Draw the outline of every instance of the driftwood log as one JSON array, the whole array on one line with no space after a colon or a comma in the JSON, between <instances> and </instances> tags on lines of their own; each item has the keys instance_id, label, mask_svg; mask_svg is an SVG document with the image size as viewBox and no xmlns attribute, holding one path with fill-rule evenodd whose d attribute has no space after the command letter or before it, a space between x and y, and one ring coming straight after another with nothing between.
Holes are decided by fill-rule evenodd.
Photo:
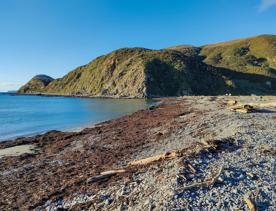
<instances>
[{"instance_id":1,"label":"driftwood log","mask_svg":"<svg viewBox=\"0 0 276 211\"><path fill-rule=\"evenodd\" d=\"M87 183L92 183L102 181L108 180L111 177L117 174L124 173L126 172L126 169L116 169L118 170L113 170L102 172L98 175L91 177L87 180Z\"/></svg>"},{"instance_id":2,"label":"driftwood log","mask_svg":"<svg viewBox=\"0 0 276 211\"><path fill-rule=\"evenodd\" d=\"M183 191L195 188L204 187L208 187L213 186L218 179L221 174L223 170L223 167L221 167L216 174L212 177L201 182L192 184L178 189L178 191Z\"/></svg>"},{"instance_id":3,"label":"driftwood log","mask_svg":"<svg viewBox=\"0 0 276 211\"><path fill-rule=\"evenodd\" d=\"M167 152L165 153L150 157L138 160L131 161L126 168L120 169L111 170L103 172L102 172L98 175L91 177L87 180L88 183L92 183L107 180L113 176L119 174L124 173L136 167L148 165L152 164L156 162L164 160L168 160L177 158L182 157L186 155L197 154L203 151L207 150L215 149L218 147L218 143L214 141L204 141L202 142L198 142L191 146L178 151ZM187 166L192 170L190 171L196 172L196 171L191 165Z\"/></svg>"},{"instance_id":4,"label":"driftwood log","mask_svg":"<svg viewBox=\"0 0 276 211\"><path fill-rule=\"evenodd\" d=\"M256 211L257 210L255 206L255 205L250 198L245 196L244 199L244 200L248 207L250 211Z\"/></svg>"},{"instance_id":5,"label":"driftwood log","mask_svg":"<svg viewBox=\"0 0 276 211\"><path fill-rule=\"evenodd\" d=\"M242 103L238 103L238 102L234 100L231 100L227 102L227 103L230 107L231 110L237 112L244 113L248 113L256 111L257 109L270 108L276 107L276 101L264 103L245 103L247 104Z\"/></svg>"},{"instance_id":6,"label":"driftwood log","mask_svg":"<svg viewBox=\"0 0 276 211\"><path fill-rule=\"evenodd\" d=\"M134 166L147 165L157 161L172 159L179 157L182 154L178 151L172 151L174 152L169 152L162 154L146 158L140 160L136 160L129 163L129 166Z\"/></svg>"}]
</instances>

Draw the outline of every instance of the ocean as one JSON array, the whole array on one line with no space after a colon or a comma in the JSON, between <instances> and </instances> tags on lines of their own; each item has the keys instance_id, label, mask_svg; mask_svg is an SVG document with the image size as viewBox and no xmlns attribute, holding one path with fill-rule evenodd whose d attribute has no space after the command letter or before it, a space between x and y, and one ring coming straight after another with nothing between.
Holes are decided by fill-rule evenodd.
<instances>
[{"instance_id":1,"label":"ocean","mask_svg":"<svg viewBox=\"0 0 276 211\"><path fill-rule=\"evenodd\" d=\"M96 123L116 118L128 114L132 113L138 110L146 108L152 105L155 101L140 99L111 99L89 98L57 97L35 96L19 95L1 94L0 92L0 141L14 139L21 136L26 136L44 133L50 130L57 130L66 131L77 130L84 127L91 126Z\"/></svg>"}]
</instances>

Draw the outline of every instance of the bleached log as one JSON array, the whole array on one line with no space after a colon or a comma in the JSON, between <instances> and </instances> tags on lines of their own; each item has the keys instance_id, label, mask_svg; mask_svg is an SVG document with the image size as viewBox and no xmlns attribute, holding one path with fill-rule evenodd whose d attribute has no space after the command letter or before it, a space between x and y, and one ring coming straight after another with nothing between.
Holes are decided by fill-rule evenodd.
<instances>
[{"instance_id":1,"label":"bleached log","mask_svg":"<svg viewBox=\"0 0 276 211\"><path fill-rule=\"evenodd\" d=\"M154 162L163 160L168 159L173 159L179 157L181 153L178 151L172 151L174 152L170 152L154 156L139 160L136 160L129 163L129 166L133 166L146 165Z\"/></svg>"}]
</instances>

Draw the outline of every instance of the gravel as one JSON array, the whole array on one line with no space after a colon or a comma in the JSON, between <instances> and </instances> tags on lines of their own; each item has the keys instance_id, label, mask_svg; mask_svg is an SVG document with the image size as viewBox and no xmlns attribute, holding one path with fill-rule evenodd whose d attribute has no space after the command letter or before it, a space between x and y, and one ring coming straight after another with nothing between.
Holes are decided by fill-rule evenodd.
<instances>
[{"instance_id":1,"label":"gravel","mask_svg":"<svg viewBox=\"0 0 276 211\"><path fill-rule=\"evenodd\" d=\"M259 102L275 100L275 98L239 97L188 97L177 99L176 108L184 104L189 106L189 113L174 118L175 127L170 135L156 141L147 143L143 148L131 155L132 160L144 158L169 151L184 149L198 142L213 140L220 140L219 147L215 150L202 151L199 153L170 160L166 160L138 168L129 176L120 178L110 186L103 185L101 189L88 192L80 192L72 193L66 198L55 201L48 200L45 204L36 208L36 210L56 210L60 209L85 210L250 210L244 199L249 197L258 210L276 210L275 175L275 153L263 149L276 148L276 109L272 108L260 112L244 114L231 111L226 105L227 100L233 99L242 102ZM149 129L155 133L165 134L169 129L164 124L154 128ZM215 178L214 183L204 184L211 178Z\"/></svg>"}]
</instances>

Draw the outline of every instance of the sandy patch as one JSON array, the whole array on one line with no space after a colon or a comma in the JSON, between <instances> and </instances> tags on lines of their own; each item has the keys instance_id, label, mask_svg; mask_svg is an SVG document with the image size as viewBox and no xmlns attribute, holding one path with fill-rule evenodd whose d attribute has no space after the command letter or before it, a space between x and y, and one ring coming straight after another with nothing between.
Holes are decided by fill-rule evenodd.
<instances>
[{"instance_id":1,"label":"sandy patch","mask_svg":"<svg viewBox=\"0 0 276 211\"><path fill-rule=\"evenodd\" d=\"M10 156L18 156L25 153L35 153L34 148L34 146L32 145L19 145L21 146L16 146L3 149L0 149L0 159L1 157Z\"/></svg>"}]
</instances>

